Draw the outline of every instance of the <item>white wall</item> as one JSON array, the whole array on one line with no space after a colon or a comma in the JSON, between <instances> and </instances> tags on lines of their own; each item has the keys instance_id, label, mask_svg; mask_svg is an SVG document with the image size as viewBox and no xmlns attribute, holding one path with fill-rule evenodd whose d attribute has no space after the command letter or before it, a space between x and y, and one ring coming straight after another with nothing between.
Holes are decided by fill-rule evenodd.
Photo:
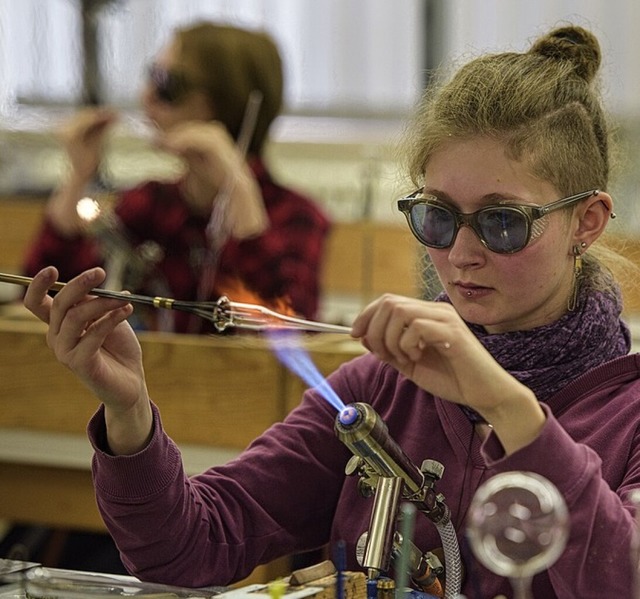
<instances>
[{"instance_id":1,"label":"white wall","mask_svg":"<svg viewBox=\"0 0 640 599\"><path fill-rule=\"evenodd\" d=\"M445 54L450 57L507 49L522 51L537 37L553 27L571 22L589 29L599 38L603 53L602 77L608 105L615 113L623 118L640 116L640 37L638 27L640 23L640 2L632 0L445 0Z\"/></svg>"}]
</instances>

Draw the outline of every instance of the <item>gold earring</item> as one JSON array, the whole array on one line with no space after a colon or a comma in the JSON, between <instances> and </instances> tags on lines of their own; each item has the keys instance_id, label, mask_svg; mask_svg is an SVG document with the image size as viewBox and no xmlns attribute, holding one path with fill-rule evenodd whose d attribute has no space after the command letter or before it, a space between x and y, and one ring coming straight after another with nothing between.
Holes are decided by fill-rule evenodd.
<instances>
[{"instance_id":1,"label":"gold earring","mask_svg":"<svg viewBox=\"0 0 640 599\"><path fill-rule=\"evenodd\" d=\"M574 258L573 275L572 287L567 306L569 311L574 311L576 307L578 299L579 283L579 278L581 277L582 269L582 250L586 248L587 244L583 241L580 246L576 245L573 246L573 254Z\"/></svg>"}]
</instances>

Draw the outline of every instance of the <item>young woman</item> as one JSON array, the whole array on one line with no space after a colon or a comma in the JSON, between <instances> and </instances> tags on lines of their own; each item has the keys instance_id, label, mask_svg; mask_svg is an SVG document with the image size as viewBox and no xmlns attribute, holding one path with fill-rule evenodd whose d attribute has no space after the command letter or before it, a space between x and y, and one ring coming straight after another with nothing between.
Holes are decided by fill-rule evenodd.
<instances>
[{"instance_id":1,"label":"young woman","mask_svg":"<svg viewBox=\"0 0 640 599\"><path fill-rule=\"evenodd\" d=\"M328 381L344 403L368 402L387 425L391 435L415 464L431 457L446 466L436 490L444 495L461 545L466 575L462 590L469 597L481 599L510 593L510 582L482 567L465 547L467 509L478 486L498 473L515 470L532 471L550 480L563 495L570 513L570 537L560 558L532 581L536 598L632 597L635 565L631 558L634 516L630 493L640 487L640 439L637 423L640 388L638 355L629 355L630 333L620 318L621 302L616 282L591 254L612 215L613 201L608 193L609 155L607 127L593 82L600 64L600 47L592 34L578 27L565 27L541 37L528 52L490 55L471 61L437 89L428 91L411 129L410 170L419 189L398 203L417 238L427 246L445 292L434 302L385 295L365 308L353 324L352 332L371 352L336 371ZM88 430L95 448L94 473L99 507L129 569L142 578L191 586L228 583L242 578L258 564L289 553L345 539L350 568L356 568L356 541L368 527L372 502L359 496L356 478L344 476L350 453L333 432L336 412L311 389L286 419L263 434L236 460L192 478L185 477L179 451L163 431L160 415L146 392L139 345L125 321L133 306L86 295L106 274L95 268L72 280L53 300L45 293L58 274L50 267L38 274L26 294L25 305L49 325L48 342L59 358L93 390L102 403ZM442 545L436 527L426 518L417 518L414 542L424 552Z\"/></svg>"},{"instance_id":2,"label":"young woman","mask_svg":"<svg viewBox=\"0 0 640 599\"><path fill-rule=\"evenodd\" d=\"M185 300L214 300L224 293L245 302L247 292L268 304L279 303L310 319L318 310L320 269L329 222L314 201L274 181L261 157L271 124L281 111L283 94L283 71L278 48L265 33L205 22L178 30L150 67L141 102L148 120L158 128L158 146L184 159L185 175L175 182L150 181L120 194L115 209L120 231L132 247L125 260L122 285L129 290L152 295L166 295ZM73 117L62 132L69 160L69 174L50 199L42 228L26 256L24 271L31 275L47 265L55 265L63 277L70 278L88 268L103 264L110 245L98 243L76 209L100 165L105 136L117 115L109 108L88 108ZM171 330L196 332L205 322L182 314L170 315L175 318ZM239 290L245 295L239 298L231 295Z\"/></svg>"}]
</instances>

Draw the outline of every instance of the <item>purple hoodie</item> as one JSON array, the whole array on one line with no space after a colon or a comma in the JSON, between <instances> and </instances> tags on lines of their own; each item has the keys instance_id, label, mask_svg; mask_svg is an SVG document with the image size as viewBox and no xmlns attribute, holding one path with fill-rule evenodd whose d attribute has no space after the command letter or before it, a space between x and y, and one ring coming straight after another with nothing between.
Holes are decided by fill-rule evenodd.
<instances>
[{"instance_id":1,"label":"purple hoodie","mask_svg":"<svg viewBox=\"0 0 640 599\"><path fill-rule=\"evenodd\" d=\"M185 476L178 447L165 435L155 407L155 430L150 444L137 455L114 457L104 451L105 426L102 407L89 424L89 434L95 448L94 475L99 508L129 570L141 579L192 587L227 584L245 578L257 565L287 554L346 540L349 569L360 569L355 559L356 540L368 527L373 500L361 497L356 490L357 478L344 476L345 464L352 454L337 438L333 429L336 412L311 389L284 422L275 424L235 460L191 478ZM608 597L632 599L633 572L630 557L634 519L629 493L640 486L640 356L635 354L613 360L579 377L543 404L548 419L537 440L506 458L497 437L492 434L482 444L468 419L457 405L435 398L371 355L362 356L342 366L328 380L344 403L363 402L371 404L388 426L390 434L418 467L426 457L444 463L445 471L435 490L444 494L460 541L466 576L462 589L469 599L487 599L499 594L511 595L510 582L486 570L473 556L465 539L465 518L476 488L494 474L513 470L534 471L552 481L564 496L570 512L571 530L567 547L555 565L533 579L535 597L582 599ZM414 541L423 552L442 546L436 527L418 513Z\"/></svg>"}]
</instances>

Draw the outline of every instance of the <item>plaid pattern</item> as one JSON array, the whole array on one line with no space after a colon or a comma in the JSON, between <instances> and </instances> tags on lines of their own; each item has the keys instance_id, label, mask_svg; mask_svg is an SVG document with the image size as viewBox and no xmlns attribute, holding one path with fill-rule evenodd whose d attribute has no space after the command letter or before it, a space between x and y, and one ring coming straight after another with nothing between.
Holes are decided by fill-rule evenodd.
<instances>
[{"instance_id":1,"label":"plaid pattern","mask_svg":"<svg viewBox=\"0 0 640 599\"><path fill-rule=\"evenodd\" d=\"M271 177L262 161L253 159L251 166L260 185L271 226L262 236L242 241L231 239L222 248L209 297L200 299L216 299L224 293L235 299L230 290L241 285L268 304L282 298L298 314L306 318L314 318L318 307L320 273L325 244L330 227L328 219L313 201L297 192L277 184ZM121 194L115 209L133 246L139 248L152 242L163 249L160 260L146 272L140 286L129 290L155 296L161 286L172 297L183 300L198 299L198 286L202 277L206 243L205 234L207 219L191 213L179 190L179 183L164 183L151 181ZM86 269L104 263L100 245L93 239L85 237L64 238L45 220L27 255L24 266L25 274L32 276L46 265L55 265L60 272L60 279L66 281ZM193 330L190 315L175 312L174 330L179 332L212 332L204 320ZM237 301L249 301L245 296Z\"/></svg>"}]
</instances>

